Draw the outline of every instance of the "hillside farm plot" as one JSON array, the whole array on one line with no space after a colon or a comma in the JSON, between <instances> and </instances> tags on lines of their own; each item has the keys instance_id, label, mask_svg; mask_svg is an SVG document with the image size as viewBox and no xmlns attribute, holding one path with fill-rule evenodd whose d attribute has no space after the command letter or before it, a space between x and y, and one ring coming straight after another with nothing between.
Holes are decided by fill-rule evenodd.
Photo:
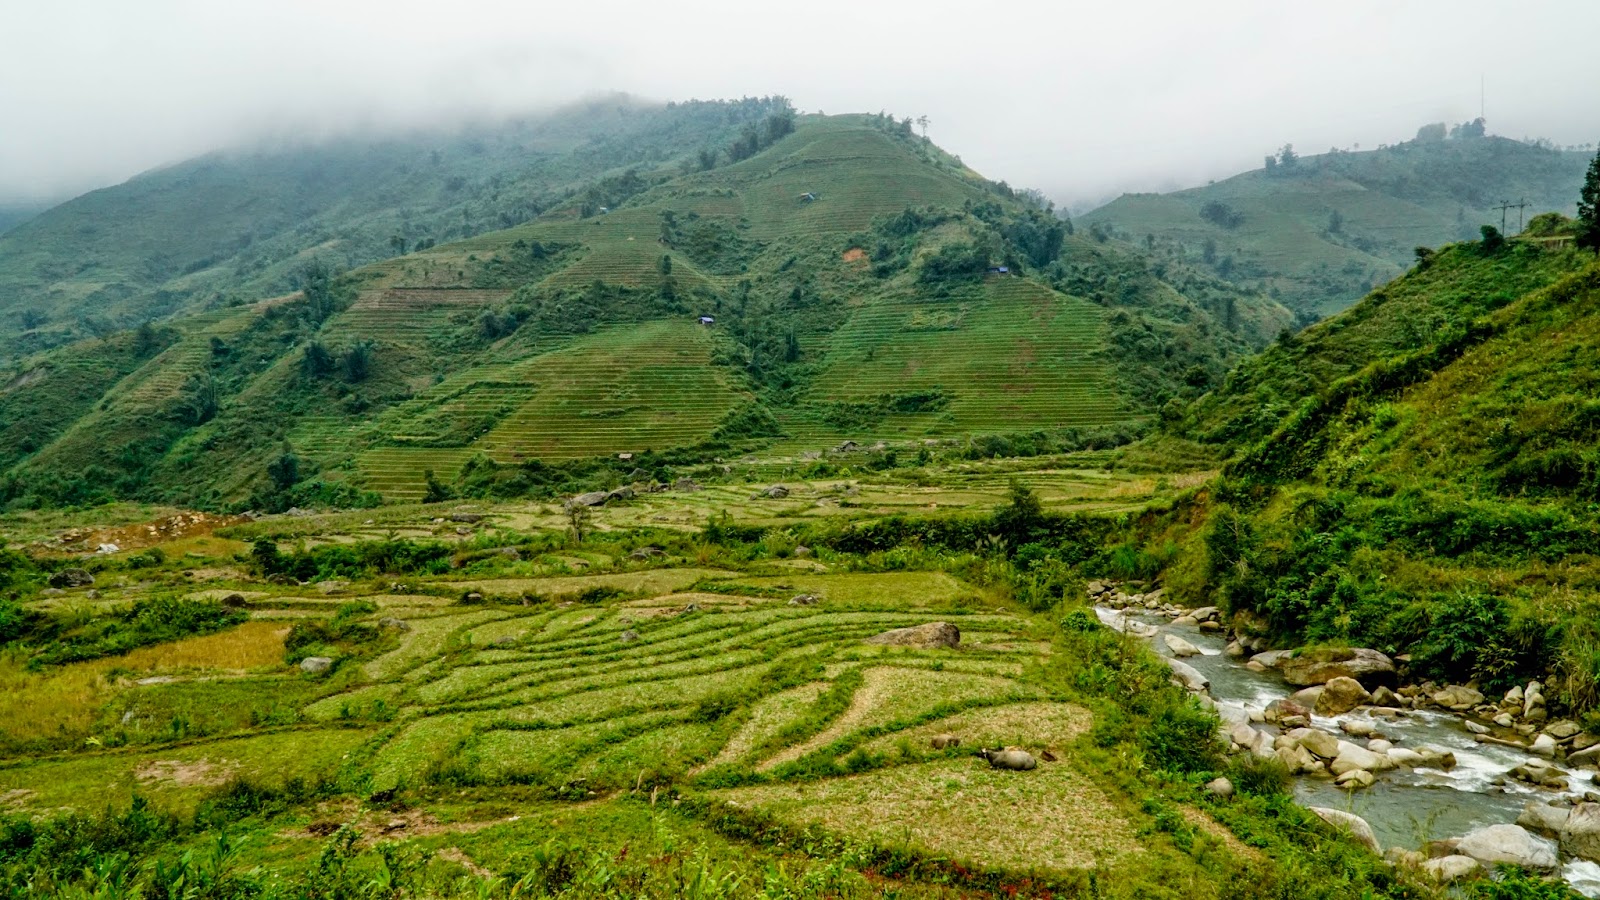
<instances>
[{"instance_id":1,"label":"hillside farm plot","mask_svg":"<svg viewBox=\"0 0 1600 900\"><path fill-rule=\"evenodd\" d=\"M562 348L478 375L469 372L460 379L464 385L430 404L426 398L402 407L379 423L378 442L399 443L430 433L429 417L451 404L484 416L485 429L461 447L380 447L361 453L357 462L366 486L396 500L420 499L425 491L424 472L431 469L441 477L453 476L468 459L481 452L497 462L513 464L529 460L564 460L692 445L708 439L724 416L749 398L710 362L711 336L691 322L660 321L643 325L602 330Z\"/></svg>"},{"instance_id":2,"label":"hillside farm plot","mask_svg":"<svg viewBox=\"0 0 1600 900\"><path fill-rule=\"evenodd\" d=\"M857 309L830 342L823 371L806 399L824 411L827 403L871 403L885 397L939 391L945 394L926 411L888 412L880 423L850 426L835 422L824 412L813 423L795 422L790 430L802 441L821 446L842 435L901 438L1105 425L1129 421L1130 415L1114 392L1105 362L1097 354L1103 317L1098 307L1017 278L994 278L962 299L877 301Z\"/></svg>"},{"instance_id":3,"label":"hillside farm plot","mask_svg":"<svg viewBox=\"0 0 1600 900\"><path fill-rule=\"evenodd\" d=\"M1141 851L1133 825L1102 791L1066 764L1047 764L1023 777L964 759L892 767L867 774L799 784L774 784L716 792L717 799L762 810L795 825L818 825L858 840L903 843L971 865L1017 871L1062 871L1106 865Z\"/></svg>"}]
</instances>

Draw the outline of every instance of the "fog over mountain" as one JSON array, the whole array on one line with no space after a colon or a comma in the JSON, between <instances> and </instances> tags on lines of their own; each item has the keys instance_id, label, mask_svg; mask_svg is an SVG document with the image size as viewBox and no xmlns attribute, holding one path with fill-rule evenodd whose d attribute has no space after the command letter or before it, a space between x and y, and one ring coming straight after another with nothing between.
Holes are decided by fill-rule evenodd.
<instances>
[{"instance_id":1,"label":"fog over mountain","mask_svg":"<svg viewBox=\"0 0 1600 900\"><path fill-rule=\"evenodd\" d=\"M1490 131L1513 137L1545 137L1565 145L1600 140L1600 108L1591 95L1600 67L1587 41L1600 27L1600 6L1581 0L1553 0L1528 8L1491 2L1415 3L1352 2L1329 8L1258 2L1138 2L1093 7L1004 2L977 9L950 4L817 2L773 11L722 0L645 5L615 0L558 6L479 0L444 6L418 2L233 2L71 0L11 9L0 48L0 198L53 198L120 181L142 170L224 146L379 129L455 124L535 111L598 92L621 91L660 100L782 93L806 111L888 111L929 120L929 135L990 176L1041 189L1079 209L1125 190L1168 189L1258 165L1264 153L1287 142L1308 153L1404 140L1426 121L1461 121L1478 116L1483 80Z\"/></svg>"}]
</instances>

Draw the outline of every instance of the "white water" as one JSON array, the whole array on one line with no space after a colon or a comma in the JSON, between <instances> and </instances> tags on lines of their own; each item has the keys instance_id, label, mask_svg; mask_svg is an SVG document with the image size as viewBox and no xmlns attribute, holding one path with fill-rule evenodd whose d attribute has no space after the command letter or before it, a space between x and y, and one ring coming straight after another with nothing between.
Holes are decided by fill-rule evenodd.
<instances>
[{"instance_id":1,"label":"white water","mask_svg":"<svg viewBox=\"0 0 1600 900\"><path fill-rule=\"evenodd\" d=\"M1400 846L1418 850L1425 841L1461 836L1482 826L1514 822L1530 800L1547 801L1595 789L1594 771L1571 771L1566 793L1538 788L1510 779L1495 785L1509 770L1536 757L1511 747L1478 743L1456 715L1432 711L1410 711L1398 718L1377 717L1362 709L1339 717L1314 717L1312 727L1364 745L1339 729L1345 721L1369 723L1397 746L1414 749L1425 746L1454 753L1458 764L1451 770L1401 768L1380 773L1374 786L1353 792L1337 788L1330 779L1295 778L1295 796L1303 805L1327 807L1354 813L1369 822L1383 847ZM1203 654L1183 660L1211 681L1210 694L1220 709L1259 714L1270 702L1287 696L1293 689L1274 673L1256 673L1223 654L1224 638L1190 627L1172 626L1166 617L1150 617L1101 608L1096 611L1105 624L1147 638L1158 655L1171 656L1159 635L1170 630L1199 648ZM1600 898L1600 864L1575 859L1564 866L1561 874L1580 894ZM1270 726L1255 726L1276 735Z\"/></svg>"}]
</instances>

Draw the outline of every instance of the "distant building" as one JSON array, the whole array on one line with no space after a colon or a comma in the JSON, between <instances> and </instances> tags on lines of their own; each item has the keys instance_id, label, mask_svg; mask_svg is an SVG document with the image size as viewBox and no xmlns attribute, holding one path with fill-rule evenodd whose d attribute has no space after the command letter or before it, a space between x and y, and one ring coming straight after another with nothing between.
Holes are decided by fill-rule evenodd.
<instances>
[{"instance_id":1,"label":"distant building","mask_svg":"<svg viewBox=\"0 0 1600 900\"><path fill-rule=\"evenodd\" d=\"M813 192L806 192L801 194L800 194L798 199L802 202L814 202L817 198Z\"/></svg>"},{"instance_id":2,"label":"distant building","mask_svg":"<svg viewBox=\"0 0 1600 900\"><path fill-rule=\"evenodd\" d=\"M711 316L702 315L698 318L698 322L700 325L707 326L714 325L716 320Z\"/></svg>"},{"instance_id":3,"label":"distant building","mask_svg":"<svg viewBox=\"0 0 1600 900\"><path fill-rule=\"evenodd\" d=\"M996 266L989 269L989 274L996 275L1009 275L1009 268L1005 266Z\"/></svg>"}]
</instances>

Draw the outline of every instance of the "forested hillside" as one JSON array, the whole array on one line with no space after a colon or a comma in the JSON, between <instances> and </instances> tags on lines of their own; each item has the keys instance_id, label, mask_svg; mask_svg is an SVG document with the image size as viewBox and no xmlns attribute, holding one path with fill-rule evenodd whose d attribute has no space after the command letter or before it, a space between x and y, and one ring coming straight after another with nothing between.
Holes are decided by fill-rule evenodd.
<instances>
[{"instance_id":1,"label":"forested hillside","mask_svg":"<svg viewBox=\"0 0 1600 900\"><path fill-rule=\"evenodd\" d=\"M733 136L670 163L661 178L630 170L592 182L524 225L418 251L335 276L318 253L300 271L302 291L81 343L18 363L0 400L12 502L82 502L111 495L211 504L355 501L371 490L393 500L456 492L512 496L554 489L571 478L548 467L674 449L714 456L756 447L793 457L847 440L899 442L1038 432L1033 447L1127 440L1163 405L1197 395L1292 321L1283 307L1177 262L1153 263L1134 246L1078 232L1005 186L987 181L888 116L796 117L784 107Z\"/></svg>"},{"instance_id":2,"label":"forested hillside","mask_svg":"<svg viewBox=\"0 0 1600 900\"><path fill-rule=\"evenodd\" d=\"M1129 194L1082 217L1079 224L1107 229L1130 240L1147 242L1150 249L1193 261L1234 282L1269 292L1307 320L1341 311L1374 288L1405 272L1416 248L1475 238L1482 224L1502 225L1501 203L1527 203L1525 210L1509 209L1507 232L1549 210L1571 215L1589 154L1482 134L1482 124L1468 123L1449 136L1441 124L1422 129L1416 139L1377 149L1300 156L1287 146L1267 159L1266 167L1204 186L1167 194Z\"/></svg>"},{"instance_id":3,"label":"forested hillside","mask_svg":"<svg viewBox=\"0 0 1600 900\"><path fill-rule=\"evenodd\" d=\"M574 192L605 173L635 173L618 187L645 186L662 165L732 141L741 128L786 103L774 98L658 105L619 95L508 123L221 152L147 172L120 185L98 190L51 209L0 235L0 358L134 326L144 321L285 293L298 287L296 275L312 257L342 269L523 222L572 197ZM621 194L596 202L620 202Z\"/></svg>"}]
</instances>

